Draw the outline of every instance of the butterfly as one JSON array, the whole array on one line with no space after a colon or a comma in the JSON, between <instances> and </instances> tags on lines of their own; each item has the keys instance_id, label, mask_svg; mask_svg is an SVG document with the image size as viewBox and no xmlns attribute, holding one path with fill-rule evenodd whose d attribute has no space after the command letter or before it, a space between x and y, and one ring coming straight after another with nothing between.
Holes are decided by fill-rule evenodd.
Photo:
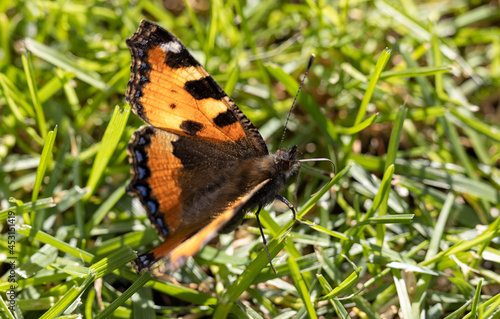
<instances>
[{"instance_id":1,"label":"butterfly","mask_svg":"<svg viewBox=\"0 0 500 319\"><path fill-rule=\"evenodd\" d=\"M165 264L171 272L182 266L185 261L220 232L229 232L239 225L247 212L257 209L256 218L262 207L276 199L282 200L295 212L292 205L278 194L285 186L288 179L299 169L297 146L270 154L262 137L256 128L219 85L174 35L154 23L143 20L138 29L126 42L132 56L131 75L125 97L135 114L148 124L135 131L127 147L131 169L131 181L127 188L128 192L136 196L144 207L149 218L162 240L161 244L148 252L139 254L133 263L137 272L148 270L159 260L166 259Z\"/></svg>"}]
</instances>

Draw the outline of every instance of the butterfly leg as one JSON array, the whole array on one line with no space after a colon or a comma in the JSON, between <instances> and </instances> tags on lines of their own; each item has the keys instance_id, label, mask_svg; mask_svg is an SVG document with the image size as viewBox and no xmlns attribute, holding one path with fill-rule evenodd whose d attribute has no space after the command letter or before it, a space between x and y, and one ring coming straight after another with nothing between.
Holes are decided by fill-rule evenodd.
<instances>
[{"instance_id":1,"label":"butterfly leg","mask_svg":"<svg viewBox=\"0 0 500 319\"><path fill-rule=\"evenodd\" d=\"M270 266L276 275L278 273L274 267L270 256L267 244L261 223L259 218L259 214L262 207L262 205L259 205L257 210L255 214L256 218L260 231L266 251Z\"/></svg>"},{"instance_id":2,"label":"butterfly leg","mask_svg":"<svg viewBox=\"0 0 500 319\"><path fill-rule=\"evenodd\" d=\"M298 191L300 183L301 166L299 166L297 171L297 175L296 186L294 192L294 205L297 206L298 206Z\"/></svg>"},{"instance_id":3,"label":"butterfly leg","mask_svg":"<svg viewBox=\"0 0 500 319\"><path fill-rule=\"evenodd\" d=\"M303 224L310 226L314 226L315 224L316 223L312 223L298 219L296 213L294 206L285 198L282 196L277 194L275 197L276 199L284 203L288 208L292 210L294 220L295 220Z\"/></svg>"}]
</instances>

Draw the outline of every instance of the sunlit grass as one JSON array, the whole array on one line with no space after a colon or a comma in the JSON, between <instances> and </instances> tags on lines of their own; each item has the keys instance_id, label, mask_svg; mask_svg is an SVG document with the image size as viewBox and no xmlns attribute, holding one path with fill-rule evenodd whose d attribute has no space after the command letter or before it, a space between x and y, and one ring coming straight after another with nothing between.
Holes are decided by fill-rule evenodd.
<instances>
[{"instance_id":1,"label":"sunlit grass","mask_svg":"<svg viewBox=\"0 0 500 319\"><path fill-rule=\"evenodd\" d=\"M500 38L497 25L500 10L497 2L395 2L384 0L365 2L341 1L333 6L326 2L185 2L171 3L167 11L160 2L140 1L136 5L120 0L112 2L57 2L3 1L0 8L0 220L7 221L10 211L16 212L16 246L10 247L5 221L0 242L3 276L0 285L0 308L4 317L51 318L57 315L112 318L197 316L271 318L339 318L361 317L498 318L500 306L499 246L500 170L500 118L498 114L500 77ZM298 188L297 215L315 223L314 227L293 222L291 212L276 203L260 214L277 274L270 269L257 226L251 214L237 232L220 236L171 277L160 273L137 275L130 266L136 251L147 251L159 241L139 203L124 192L130 175L126 147L133 131L143 124L123 100L130 71L130 56L124 40L137 30L141 19L153 20L177 35L229 94L261 132L273 153L279 146L285 120L311 53L317 55L287 129L284 147L298 145L301 158L330 158L337 166L334 180L303 168L299 185L293 179L283 195L292 201ZM13 311L8 308L10 248L17 258L16 299L18 307ZM333 170L328 163L318 162L313 166L326 171Z\"/></svg>"}]
</instances>

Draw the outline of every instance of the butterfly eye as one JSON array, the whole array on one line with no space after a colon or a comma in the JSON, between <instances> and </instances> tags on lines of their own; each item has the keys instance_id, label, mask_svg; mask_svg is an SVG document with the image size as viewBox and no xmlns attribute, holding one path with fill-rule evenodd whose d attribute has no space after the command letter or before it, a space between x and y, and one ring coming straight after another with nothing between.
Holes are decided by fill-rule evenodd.
<instances>
[{"instance_id":1,"label":"butterfly eye","mask_svg":"<svg viewBox=\"0 0 500 319\"><path fill-rule=\"evenodd\" d=\"M277 164L279 168L280 171L286 171L290 170L292 164L291 162L287 160L282 159L280 160L279 160Z\"/></svg>"}]
</instances>

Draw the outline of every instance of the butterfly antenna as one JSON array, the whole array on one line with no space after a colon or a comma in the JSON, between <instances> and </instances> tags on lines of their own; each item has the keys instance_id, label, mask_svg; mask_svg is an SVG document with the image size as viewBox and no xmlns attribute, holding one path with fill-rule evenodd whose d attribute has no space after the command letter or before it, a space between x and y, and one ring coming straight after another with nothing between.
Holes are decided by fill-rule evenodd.
<instances>
[{"instance_id":1,"label":"butterfly antenna","mask_svg":"<svg viewBox=\"0 0 500 319\"><path fill-rule=\"evenodd\" d=\"M289 112L287 118L284 128L284 130L281 141L279 149L281 150L283 141L284 141L284 137L286 132L288 122L297 99L301 90L301 88L306 78L314 60L315 56L314 54L311 54L307 69L301 82L299 86L299 88L296 94L293 102Z\"/></svg>"}]
</instances>

